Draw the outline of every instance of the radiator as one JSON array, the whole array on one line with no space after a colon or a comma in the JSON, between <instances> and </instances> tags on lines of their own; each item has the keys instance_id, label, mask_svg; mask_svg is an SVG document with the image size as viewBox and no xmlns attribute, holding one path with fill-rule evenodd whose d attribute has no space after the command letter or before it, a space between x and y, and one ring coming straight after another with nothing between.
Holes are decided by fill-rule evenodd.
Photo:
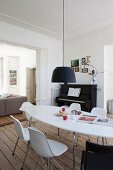
<instances>
[{"instance_id":1,"label":"radiator","mask_svg":"<svg viewBox=\"0 0 113 170\"><path fill-rule=\"evenodd\" d=\"M56 101L56 96L57 98L60 94L60 88L51 88L51 104L52 106L57 105L55 99Z\"/></svg>"},{"instance_id":2,"label":"radiator","mask_svg":"<svg viewBox=\"0 0 113 170\"><path fill-rule=\"evenodd\" d=\"M107 110L108 113L113 114L113 99L108 101Z\"/></svg>"}]
</instances>

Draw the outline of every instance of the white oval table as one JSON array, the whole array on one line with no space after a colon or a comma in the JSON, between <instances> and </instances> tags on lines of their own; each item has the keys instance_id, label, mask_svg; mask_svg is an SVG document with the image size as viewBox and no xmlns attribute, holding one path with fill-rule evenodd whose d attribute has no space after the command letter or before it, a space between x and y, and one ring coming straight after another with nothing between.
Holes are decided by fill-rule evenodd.
<instances>
[{"instance_id":1,"label":"white oval table","mask_svg":"<svg viewBox=\"0 0 113 170\"><path fill-rule=\"evenodd\" d=\"M63 120L63 118L56 115L59 113L60 107L54 106L46 106L38 105L28 110L28 113L30 113L32 117L33 118L44 123L51 125L58 128L73 132L73 170L75 169L75 133L80 133L85 135L89 135L98 137L113 138L113 127L104 126L100 125L93 124L82 122L77 121L79 116L75 115L73 115L73 119L72 120L71 115L69 115L67 120ZM67 107L67 112L69 111ZM90 113L89 114L90 116Z\"/></svg>"}]
</instances>

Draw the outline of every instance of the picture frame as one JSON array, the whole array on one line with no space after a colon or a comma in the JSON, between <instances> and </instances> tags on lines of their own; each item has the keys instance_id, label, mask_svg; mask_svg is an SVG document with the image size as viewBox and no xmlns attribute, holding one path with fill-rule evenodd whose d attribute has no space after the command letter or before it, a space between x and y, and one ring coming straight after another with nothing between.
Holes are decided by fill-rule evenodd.
<instances>
[{"instance_id":1,"label":"picture frame","mask_svg":"<svg viewBox=\"0 0 113 170\"><path fill-rule=\"evenodd\" d=\"M77 60L71 60L71 67L78 67L79 65L79 59L75 59Z\"/></svg>"},{"instance_id":2,"label":"picture frame","mask_svg":"<svg viewBox=\"0 0 113 170\"><path fill-rule=\"evenodd\" d=\"M86 56L86 61L87 63L91 63L91 56Z\"/></svg>"},{"instance_id":3,"label":"picture frame","mask_svg":"<svg viewBox=\"0 0 113 170\"><path fill-rule=\"evenodd\" d=\"M86 58L85 57L81 59L81 64L84 65L86 64Z\"/></svg>"},{"instance_id":4,"label":"picture frame","mask_svg":"<svg viewBox=\"0 0 113 170\"><path fill-rule=\"evenodd\" d=\"M74 59L76 60L71 60L71 67L75 72L79 72L80 71L79 64L79 59Z\"/></svg>"},{"instance_id":5,"label":"picture frame","mask_svg":"<svg viewBox=\"0 0 113 170\"><path fill-rule=\"evenodd\" d=\"M79 72L79 67L75 67L74 70L75 72Z\"/></svg>"},{"instance_id":6,"label":"picture frame","mask_svg":"<svg viewBox=\"0 0 113 170\"><path fill-rule=\"evenodd\" d=\"M17 85L17 70L9 70L9 84L12 85Z\"/></svg>"},{"instance_id":7,"label":"picture frame","mask_svg":"<svg viewBox=\"0 0 113 170\"><path fill-rule=\"evenodd\" d=\"M88 73L88 68L83 68L82 71L82 73Z\"/></svg>"}]
</instances>

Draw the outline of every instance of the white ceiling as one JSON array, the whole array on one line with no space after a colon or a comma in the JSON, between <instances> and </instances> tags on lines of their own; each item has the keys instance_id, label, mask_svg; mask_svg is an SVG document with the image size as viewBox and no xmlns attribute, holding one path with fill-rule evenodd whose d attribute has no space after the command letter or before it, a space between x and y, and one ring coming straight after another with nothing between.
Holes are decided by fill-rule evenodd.
<instances>
[{"instance_id":1,"label":"white ceiling","mask_svg":"<svg viewBox=\"0 0 113 170\"><path fill-rule=\"evenodd\" d=\"M62 0L0 0L0 20L9 23L25 28L42 33L52 36L58 37L61 36L62 32ZM87 31L90 31L97 28L113 23L113 0L65 0L65 37L69 38L77 35Z\"/></svg>"}]
</instances>

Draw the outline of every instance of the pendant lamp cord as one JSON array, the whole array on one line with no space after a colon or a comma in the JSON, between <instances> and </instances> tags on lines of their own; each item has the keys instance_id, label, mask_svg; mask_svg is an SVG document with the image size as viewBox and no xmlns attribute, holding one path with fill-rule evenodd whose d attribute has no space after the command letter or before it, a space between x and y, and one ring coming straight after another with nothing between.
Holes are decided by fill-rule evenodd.
<instances>
[{"instance_id":1,"label":"pendant lamp cord","mask_svg":"<svg viewBox=\"0 0 113 170\"><path fill-rule=\"evenodd\" d=\"M64 65L64 0L63 1L63 19L62 17L63 21L63 34L62 32L63 36L63 67Z\"/></svg>"}]
</instances>

